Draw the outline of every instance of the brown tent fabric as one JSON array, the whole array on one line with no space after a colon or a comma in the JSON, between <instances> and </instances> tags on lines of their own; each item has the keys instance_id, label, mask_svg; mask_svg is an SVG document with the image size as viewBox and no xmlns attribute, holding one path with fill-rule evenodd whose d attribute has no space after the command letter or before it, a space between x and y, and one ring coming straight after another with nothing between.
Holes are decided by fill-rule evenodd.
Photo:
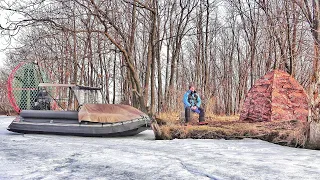
<instances>
[{"instance_id":1,"label":"brown tent fabric","mask_svg":"<svg viewBox=\"0 0 320 180\"><path fill-rule=\"evenodd\" d=\"M81 108L78 115L80 121L100 122L101 123L111 123L122 122L135 119L140 118L143 116L147 116L146 114L137 109L133 107L128 105L112 104L84 104Z\"/></svg>"},{"instance_id":2,"label":"brown tent fabric","mask_svg":"<svg viewBox=\"0 0 320 180\"><path fill-rule=\"evenodd\" d=\"M294 120L307 121L308 109L308 98L302 86L291 76L287 73L278 69L273 71L269 72L264 76L255 82L255 84L249 91L247 95L240 114L240 120L245 121L250 121L254 122L261 121L281 121Z\"/></svg>"}]
</instances>

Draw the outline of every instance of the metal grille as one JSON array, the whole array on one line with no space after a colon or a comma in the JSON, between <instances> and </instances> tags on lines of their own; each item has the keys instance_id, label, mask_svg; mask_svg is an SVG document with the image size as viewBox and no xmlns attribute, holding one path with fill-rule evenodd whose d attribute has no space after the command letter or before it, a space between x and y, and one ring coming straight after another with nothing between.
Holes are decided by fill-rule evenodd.
<instances>
[{"instance_id":1,"label":"metal grille","mask_svg":"<svg viewBox=\"0 0 320 180\"><path fill-rule=\"evenodd\" d=\"M23 62L17 65L9 76L7 86L8 90L8 94L9 100L14 109L19 113L22 110L26 110L33 109L35 104L35 100L39 91L38 85L42 82L49 82L51 81L47 73L40 69L38 65L34 63L30 62Z\"/></svg>"}]
</instances>

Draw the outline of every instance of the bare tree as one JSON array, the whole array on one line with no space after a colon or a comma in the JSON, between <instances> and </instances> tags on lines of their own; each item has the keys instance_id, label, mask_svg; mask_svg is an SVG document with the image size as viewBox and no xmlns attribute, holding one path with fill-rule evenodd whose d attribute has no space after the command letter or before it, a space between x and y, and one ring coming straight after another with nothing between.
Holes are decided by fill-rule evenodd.
<instances>
[{"instance_id":1,"label":"bare tree","mask_svg":"<svg viewBox=\"0 0 320 180\"><path fill-rule=\"evenodd\" d=\"M318 94L315 90L319 81L318 71L319 67L319 24L318 1L252 0L238 0L226 1L204 0L169 1L161 0L121 0L98 1L88 0L50 0L46 1L32 0L27 2L9 1L0 1L0 9L8 12L8 24L1 24L1 34L20 40L14 48L7 50L7 68L12 68L21 61L42 61L59 83L77 83L93 86L101 86L106 100L111 103L125 103L137 107L146 112L153 114L157 111L179 111L183 107L181 100L188 84L193 82L197 85L206 109L214 113L229 114L237 114L242 105L246 93L256 80L270 70L275 69L283 69L295 76L304 87L309 87L312 83L313 94ZM17 15L21 18L15 22L11 14Z\"/></svg>"}]
</instances>

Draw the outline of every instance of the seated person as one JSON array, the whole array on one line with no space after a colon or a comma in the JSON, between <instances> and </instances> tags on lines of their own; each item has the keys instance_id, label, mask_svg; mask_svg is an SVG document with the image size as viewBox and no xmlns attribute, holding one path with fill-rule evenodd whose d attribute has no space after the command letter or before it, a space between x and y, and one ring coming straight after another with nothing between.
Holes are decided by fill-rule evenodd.
<instances>
[{"instance_id":1,"label":"seated person","mask_svg":"<svg viewBox=\"0 0 320 180\"><path fill-rule=\"evenodd\" d=\"M205 121L204 116L205 115L204 112L203 108L200 108L201 102L200 96L196 93L195 88L192 84L191 86L190 84L189 89L184 95L183 100L185 111L185 122L188 123L190 119L190 111L192 111L198 114L199 114L199 123L200 125L207 124Z\"/></svg>"},{"instance_id":2,"label":"seated person","mask_svg":"<svg viewBox=\"0 0 320 180\"><path fill-rule=\"evenodd\" d=\"M50 110L50 98L47 91L44 88L39 91L35 100L35 105L33 109L38 110Z\"/></svg>"}]
</instances>

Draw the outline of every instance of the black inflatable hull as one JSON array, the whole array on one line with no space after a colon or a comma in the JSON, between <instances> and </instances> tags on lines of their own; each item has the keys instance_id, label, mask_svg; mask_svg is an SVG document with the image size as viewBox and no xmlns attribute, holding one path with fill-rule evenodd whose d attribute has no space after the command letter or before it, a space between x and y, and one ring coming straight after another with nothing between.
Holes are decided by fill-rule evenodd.
<instances>
[{"instance_id":1,"label":"black inflatable hull","mask_svg":"<svg viewBox=\"0 0 320 180\"><path fill-rule=\"evenodd\" d=\"M22 111L20 115L9 125L8 130L13 132L22 133L45 134L68 135L82 136L105 137L128 136L135 135L147 129L147 124L149 124L150 120L148 117L144 117L137 119L126 121L121 123L117 123L107 124L103 123L83 122L79 122L77 118L77 112L65 111L60 112L54 111L27 110L29 111Z\"/></svg>"}]
</instances>

